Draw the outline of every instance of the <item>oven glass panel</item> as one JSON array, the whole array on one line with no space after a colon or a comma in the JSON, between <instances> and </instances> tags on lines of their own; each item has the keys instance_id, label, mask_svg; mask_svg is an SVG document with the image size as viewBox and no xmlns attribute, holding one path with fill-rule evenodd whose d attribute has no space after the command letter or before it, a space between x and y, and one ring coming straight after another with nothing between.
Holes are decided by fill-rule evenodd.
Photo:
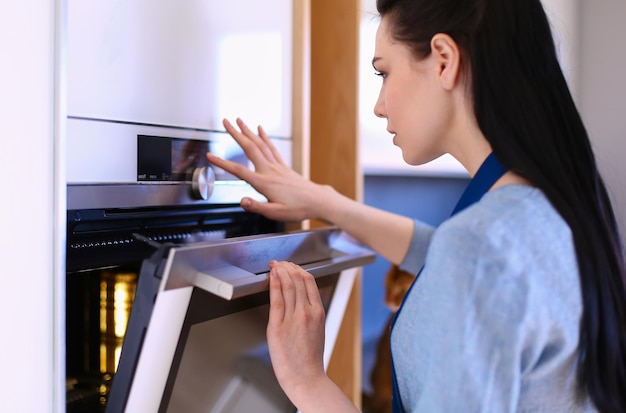
<instances>
[{"instance_id":1,"label":"oven glass panel","mask_svg":"<svg viewBox=\"0 0 626 413\"><path fill-rule=\"evenodd\" d=\"M265 327L267 322L268 304L195 325L191 328L167 410L168 413L183 412L191 413L212 411L219 412L284 412L295 411L276 382L270 362L265 339Z\"/></svg>"},{"instance_id":2,"label":"oven glass panel","mask_svg":"<svg viewBox=\"0 0 626 413\"><path fill-rule=\"evenodd\" d=\"M289 413L297 411L279 386L272 369L266 339L266 329L269 311L268 294L263 293L253 297L228 301L199 290L195 289L187 319L191 324L180 362L172 368L177 369L171 390L167 389L160 410L169 413L183 412L190 413L229 413L244 412L267 413ZM338 277L338 274L317 279L325 310L329 307ZM241 307L240 311L198 323L194 322L210 314L211 307L220 312L229 311L226 307L234 308ZM260 304L247 308L249 302L256 302Z\"/></svg>"}]
</instances>

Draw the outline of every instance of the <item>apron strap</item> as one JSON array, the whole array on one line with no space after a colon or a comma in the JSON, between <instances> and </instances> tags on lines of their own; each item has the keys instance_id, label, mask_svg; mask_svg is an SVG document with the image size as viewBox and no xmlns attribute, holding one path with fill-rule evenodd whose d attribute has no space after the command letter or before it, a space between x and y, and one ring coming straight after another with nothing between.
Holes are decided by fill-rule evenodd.
<instances>
[{"instance_id":1,"label":"apron strap","mask_svg":"<svg viewBox=\"0 0 626 413\"><path fill-rule=\"evenodd\" d=\"M506 171L492 152L482 164L476 174L469 183L451 214L453 216L481 199L484 194L503 176ZM393 357L391 365L392 371L392 390L393 394L392 403L393 413L400 413L404 412L403 406L398 386ZM404 303L404 299L393 319L391 326L392 330ZM406 297L410 292L422 272L421 268L405 296Z\"/></svg>"},{"instance_id":2,"label":"apron strap","mask_svg":"<svg viewBox=\"0 0 626 413\"><path fill-rule=\"evenodd\" d=\"M456 214L472 204L479 201L482 197L502 176L506 171L504 167L502 166L493 153L491 153L485 160L466 188L454 209L451 215L452 216Z\"/></svg>"}]
</instances>

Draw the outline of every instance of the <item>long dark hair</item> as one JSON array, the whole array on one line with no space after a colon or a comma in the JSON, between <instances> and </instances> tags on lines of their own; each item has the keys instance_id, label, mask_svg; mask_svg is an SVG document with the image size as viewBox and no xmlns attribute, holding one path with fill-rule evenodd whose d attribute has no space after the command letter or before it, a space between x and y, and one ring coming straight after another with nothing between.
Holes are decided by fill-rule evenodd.
<instances>
[{"instance_id":1,"label":"long dark hair","mask_svg":"<svg viewBox=\"0 0 626 413\"><path fill-rule=\"evenodd\" d=\"M456 41L461 51L464 73L470 76L475 115L480 129L491 145L496 156L506 168L525 178L541 189L569 226L572 232L578 262L583 308L580 324L578 379L579 390L589 395L596 407L603 412L626 412L626 275L623 252L615 218L606 188L599 173L587 133L573 100L559 64L548 20L539 0L377 0L377 8L380 15L389 19L391 35L410 47L417 59L430 55L430 41L436 33L446 33Z\"/></svg>"}]
</instances>

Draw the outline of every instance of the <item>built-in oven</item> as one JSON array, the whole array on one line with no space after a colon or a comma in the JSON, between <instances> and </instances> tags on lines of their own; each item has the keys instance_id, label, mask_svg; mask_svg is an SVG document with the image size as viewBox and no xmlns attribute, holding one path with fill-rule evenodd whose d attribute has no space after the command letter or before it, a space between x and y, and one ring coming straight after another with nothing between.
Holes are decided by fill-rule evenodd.
<instances>
[{"instance_id":1,"label":"built-in oven","mask_svg":"<svg viewBox=\"0 0 626 413\"><path fill-rule=\"evenodd\" d=\"M265 201L250 185L207 163L206 152L252 167L238 145L222 128L220 119L240 116L253 126L261 122L286 163L291 164L292 94L293 1L285 0L107 1L68 0L63 52L67 110L65 123L67 196L66 295L66 358L67 412L189 412L288 411L292 410L273 378L265 347L268 298L266 280L268 259L288 259L303 265L318 275L318 283L327 308L326 363L332 350L333 331L338 330L356 267L374 258L332 228L286 234L284 225L244 211L238 204L243 196Z\"/></svg>"},{"instance_id":2,"label":"built-in oven","mask_svg":"<svg viewBox=\"0 0 626 413\"><path fill-rule=\"evenodd\" d=\"M304 266L316 276L330 322L337 329L350 292L354 268L371 262L375 256L332 227L287 232L282 224L245 211L238 205L242 195L265 199L246 183L210 165L204 156L208 150L247 165L247 160L232 138L221 132L208 132L203 139L183 137L174 130L153 130L145 126L132 125L136 143L136 182L67 184L66 362L67 412L295 412L275 380L267 352L265 334L268 313L267 266L270 259L289 260ZM336 331L328 331L326 351L328 360Z\"/></svg>"}]
</instances>

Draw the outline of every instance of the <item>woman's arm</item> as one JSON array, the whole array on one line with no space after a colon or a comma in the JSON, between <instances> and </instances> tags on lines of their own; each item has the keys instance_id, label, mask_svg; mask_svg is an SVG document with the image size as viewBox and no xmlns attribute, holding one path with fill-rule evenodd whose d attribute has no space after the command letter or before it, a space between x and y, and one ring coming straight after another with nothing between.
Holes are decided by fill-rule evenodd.
<instances>
[{"instance_id":1,"label":"woman's arm","mask_svg":"<svg viewBox=\"0 0 626 413\"><path fill-rule=\"evenodd\" d=\"M293 263L271 261L270 266L270 311L267 331L268 345L273 368L278 381L285 393L296 407L304 413L340 413L358 412L358 410L339 388L335 385L325 373L323 363L325 320L324 309L314 277Z\"/></svg>"},{"instance_id":2,"label":"woman's arm","mask_svg":"<svg viewBox=\"0 0 626 413\"><path fill-rule=\"evenodd\" d=\"M224 119L224 127L238 143L255 167L253 171L240 164L219 158L209 153L207 157L211 163L248 182L270 202L260 202L247 198L242 199L241 206L248 211L261 214L271 219L283 221L301 221L307 219L317 219L326 221L337 226L393 263L399 264L406 254L413 232L413 219L384 211L362 204L342 195L330 186L317 184L299 175L284 162L268 136L259 125L257 135L248 128L241 119L237 119L238 130L228 121Z\"/></svg>"}]
</instances>

